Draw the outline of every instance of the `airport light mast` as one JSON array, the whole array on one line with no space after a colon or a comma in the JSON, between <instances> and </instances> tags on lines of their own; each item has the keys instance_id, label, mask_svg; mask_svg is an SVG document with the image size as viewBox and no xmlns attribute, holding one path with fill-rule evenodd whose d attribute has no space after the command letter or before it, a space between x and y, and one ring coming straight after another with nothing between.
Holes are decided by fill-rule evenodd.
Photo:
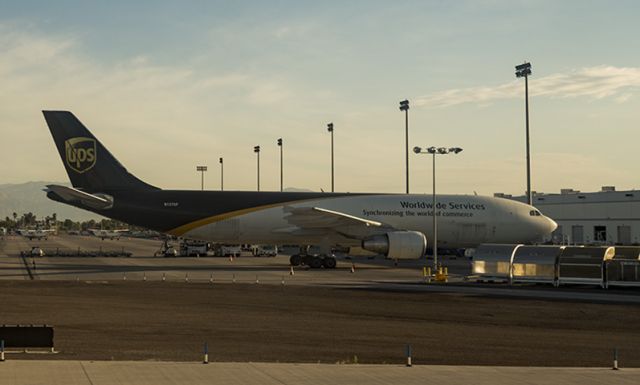
<instances>
[{"instance_id":1,"label":"airport light mast","mask_svg":"<svg viewBox=\"0 0 640 385\"><path fill-rule=\"evenodd\" d=\"M254 146L254 153L258 154L257 155L257 191L260 191L260 146L258 145L259 146Z\"/></svg>"},{"instance_id":2,"label":"airport light mast","mask_svg":"<svg viewBox=\"0 0 640 385\"><path fill-rule=\"evenodd\" d=\"M283 189L283 139L278 137L277 142L278 147L279 145L280 151L280 190L282 193Z\"/></svg>"},{"instance_id":3,"label":"airport light mast","mask_svg":"<svg viewBox=\"0 0 640 385\"><path fill-rule=\"evenodd\" d=\"M327 126L327 131L331 133L331 192L334 192L334 124L332 123L328 123Z\"/></svg>"},{"instance_id":4,"label":"airport light mast","mask_svg":"<svg viewBox=\"0 0 640 385\"><path fill-rule=\"evenodd\" d=\"M220 187L221 191L224 191L224 183L223 185L224 177L224 164L223 159L221 156L219 159L221 173L220 182Z\"/></svg>"},{"instance_id":5,"label":"airport light mast","mask_svg":"<svg viewBox=\"0 0 640 385\"><path fill-rule=\"evenodd\" d=\"M532 73L531 69L531 65L529 62L525 62L525 63L515 66L515 73L517 78L524 77L525 81L525 108L526 130L526 156L527 178L527 203L532 206L531 176L530 178L530 150L529 127L529 114L528 91L528 76Z\"/></svg>"},{"instance_id":6,"label":"airport light mast","mask_svg":"<svg viewBox=\"0 0 640 385\"><path fill-rule=\"evenodd\" d=\"M204 174L207 170L207 166L197 166L196 169L199 172L201 172L201 190L204 190Z\"/></svg>"},{"instance_id":7,"label":"airport light mast","mask_svg":"<svg viewBox=\"0 0 640 385\"><path fill-rule=\"evenodd\" d=\"M436 155L457 154L464 150L458 147L453 147L449 148L441 147L437 148L432 146L423 150L421 147L414 147L413 151L417 154L430 154L433 158L433 186L432 197L433 239L434 272L438 272L437 236L437 227L436 196Z\"/></svg>"},{"instance_id":8,"label":"airport light mast","mask_svg":"<svg viewBox=\"0 0 640 385\"><path fill-rule=\"evenodd\" d=\"M409 194L409 151L408 128L408 119L409 101L405 99L406 100L400 101L400 105L399 109L405 112L405 143L406 177L406 194Z\"/></svg>"}]
</instances>

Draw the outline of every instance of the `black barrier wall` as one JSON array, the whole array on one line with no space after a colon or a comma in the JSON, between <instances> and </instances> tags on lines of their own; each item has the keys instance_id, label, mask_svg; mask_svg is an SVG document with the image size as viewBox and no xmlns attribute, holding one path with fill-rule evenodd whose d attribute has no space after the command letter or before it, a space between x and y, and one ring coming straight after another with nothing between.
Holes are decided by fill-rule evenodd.
<instances>
[{"instance_id":1,"label":"black barrier wall","mask_svg":"<svg viewBox=\"0 0 640 385\"><path fill-rule=\"evenodd\" d=\"M47 325L0 325L0 340L4 340L4 346L8 348L54 348L54 331L53 326Z\"/></svg>"}]
</instances>

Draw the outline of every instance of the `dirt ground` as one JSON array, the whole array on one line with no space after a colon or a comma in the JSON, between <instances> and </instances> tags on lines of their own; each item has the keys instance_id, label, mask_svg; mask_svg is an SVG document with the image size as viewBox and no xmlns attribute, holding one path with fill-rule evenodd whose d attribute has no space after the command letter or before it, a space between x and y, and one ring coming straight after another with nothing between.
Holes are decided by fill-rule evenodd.
<instances>
[{"instance_id":1,"label":"dirt ground","mask_svg":"<svg viewBox=\"0 0 640 385\"><path fill-rule=\"evenodd\" d=\"M0 281L0 324L52 324L55 328L55 345L60 354L44 355L11 355L20 359L147 360L197 361L201 359L204 341L208 343L210 361L389 363L404 363L405 344L412 343L413 361L418 364L552 366L610 366L614 347L619 348L621 365L640 367L640 306L523 299L490 298L459 294L411 293L249 284L210 284L155 282L117 282L103 283L36 281Z\"/></svg>"}]
</instances>

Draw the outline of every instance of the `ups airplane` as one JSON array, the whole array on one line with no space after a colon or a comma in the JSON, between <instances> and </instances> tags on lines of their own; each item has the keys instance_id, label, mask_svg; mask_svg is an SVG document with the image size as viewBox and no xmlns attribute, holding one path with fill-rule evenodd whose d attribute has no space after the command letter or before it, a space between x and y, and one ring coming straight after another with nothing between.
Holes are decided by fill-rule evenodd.
<instances>
[{"instance_id":1,"label":"ups airplane","mask_svg":"<svg viewBox=\"0 0 640 385\"><path fill-rule=\"evenodd\" d=\"M432 234L432 199L430 195L400 194L290 192L211 191L164 190L146 183L129 173L70 111L43 111L44 115L73 187L48 184L47 195L50 199L84 209L112 219L178 236L212 242L239 244L280 244L321 245L323 256L294 255L290 258L293 265L304 263L314 267L334 268L337 262L330 252L332 247L358 247L396 259L417 259L425 255L428 235ZM526 243L535 241L550 233L557 227L556 223L533 207L519 202L499 198L463 195L442 195L437 197L438 233L440 247L460 248L473 247L481 243Z\"/></svg>"}]
</instances>

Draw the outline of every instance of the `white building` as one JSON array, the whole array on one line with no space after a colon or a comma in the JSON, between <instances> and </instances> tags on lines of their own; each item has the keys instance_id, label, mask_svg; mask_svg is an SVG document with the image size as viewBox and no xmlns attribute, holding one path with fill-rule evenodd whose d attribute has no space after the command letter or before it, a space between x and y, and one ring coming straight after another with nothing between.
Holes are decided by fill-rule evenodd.
<instances>
[{"instance_id":1,"label":"white building","mask_svg":"<svg viewBox=\"0 0 640 385\"><path fill-rule=\"evenodd\" d=\"M636 190L626 191L616 191L614 186L604 186L601 191L586 193L571 189L562 189L560 194L553 194L533 193L533 205L546 215L558 222L558 228L545 242L576 244L640 245L640 191ZM526 197L514 197L504 194L498 193L493 196L506 198L526 202Z\"/></svg>"}]
</instances>

